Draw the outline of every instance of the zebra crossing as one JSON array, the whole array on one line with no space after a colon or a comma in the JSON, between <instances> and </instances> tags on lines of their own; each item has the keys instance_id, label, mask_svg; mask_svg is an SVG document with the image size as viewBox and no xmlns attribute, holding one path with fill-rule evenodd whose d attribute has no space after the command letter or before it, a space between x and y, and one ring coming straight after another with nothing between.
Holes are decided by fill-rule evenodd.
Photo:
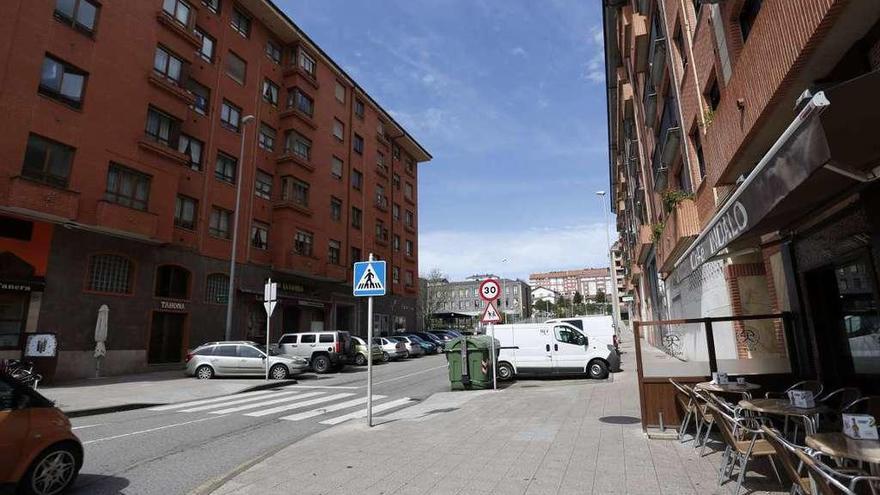
<instances>
[{"instance_id":1,"label":"zebra crossing","mask_svg":"<svg viewBox=\"0 0 880 495\"><path fill-rule=\"evenodd\" d=\"M362 392L330 390L302 389L298 390L280 389L250 392L153 407L148 411L186 413L204 413L214 415L239 414L243 416L257 418L275 415L279 415L278 419L286 421L301 421L318 417L320 424L333 426L354 419L366 417L366 396L354 397ZM408 397L390 399L386 396L373 394L373 414L395 409L400 410L415 404L417 401ZM339 412L343 414L336 416L326 417Z\"/></svg>"}]
</instances>

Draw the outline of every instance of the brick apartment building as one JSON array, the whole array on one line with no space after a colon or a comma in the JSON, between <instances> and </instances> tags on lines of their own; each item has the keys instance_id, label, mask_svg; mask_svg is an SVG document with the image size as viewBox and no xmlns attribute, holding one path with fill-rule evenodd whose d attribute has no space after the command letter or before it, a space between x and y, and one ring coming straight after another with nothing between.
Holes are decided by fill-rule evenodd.
<instances>
[{"instance_id":1,"label":"brick apartment building","mask_svg":"<svg viewBox=\"0 0 880 495\"><path fill-rule=\"evenodd\" d=\"M94 332L99 306L110 307L105 372L113 374L147 369L151 365L180 363L185 350L205 341L223 339L237 186L241 186L232 338L265 339L265 316L261 302L263 282L270 277L279 284L279 305L272 318L273 332L324 328L366 332L366 306L351 296L351 262L365 259L370 252L389 263L390 295L376 300L376 327L414 327L417 295L417 164L432 159L428 152L270 0L158 0L131 2L99 2L92 0L13 0L0 22L0 109L7 120L0 150L0 357L18 357L29 332L57 333L59 354L55 375L66 379L94 374Z\"/></svg>"},{"instance_id":2,"label":"brick apartment building","mask_svg":"<svg viewBox=\"0 0 880 495\"><path fill-rule=\"evenodd\" d=\"M875 181L880 174L880 153L875 129L880 118L880 3L873 1L815 0L727 0L722 2L671 0L603 0L608 110L610 175L626 282L634 291L633 317L641 320L791 312L795 323L787 336L775 325L715 329L729 341L715 344L741 357L789 356L793 371L803 376L820 376L829 388L841 383L862 384L875 392L880 366L880 318L877 280L880 257L880 195Z\"/></svg>"},{"instance_id":3,"label":"brick apartment building","mask_svg":"<svg viewBox=\"0 0 880 495\"><path fill-rule=\"evenodd\" d=\"M529 283L533 288L542 287L556 292L569 299L573 298L576 292L587 298L594 298L598 292L602 292L610 297L613 289L609 270L605 268L586 268L577 270L555 271L529 274Z\"/></svg>"}]
</instances>

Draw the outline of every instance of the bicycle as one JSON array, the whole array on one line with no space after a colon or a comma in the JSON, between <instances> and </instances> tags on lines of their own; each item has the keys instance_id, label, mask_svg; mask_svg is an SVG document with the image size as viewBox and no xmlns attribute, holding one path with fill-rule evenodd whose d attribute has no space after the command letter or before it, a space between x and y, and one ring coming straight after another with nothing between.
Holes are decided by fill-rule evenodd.
<instances>
[{"instance_id":1,"label":"bicycle","mask_svg":"<svg viewBox=\"0 0 880 495\"><path fill-rule=\"evenodd\" d=\"M7 359L3 370L13 378L37 391L39 382L42 380L42 376L33 370L33 363L14 359Z\"/></svg>"}]
</instances>

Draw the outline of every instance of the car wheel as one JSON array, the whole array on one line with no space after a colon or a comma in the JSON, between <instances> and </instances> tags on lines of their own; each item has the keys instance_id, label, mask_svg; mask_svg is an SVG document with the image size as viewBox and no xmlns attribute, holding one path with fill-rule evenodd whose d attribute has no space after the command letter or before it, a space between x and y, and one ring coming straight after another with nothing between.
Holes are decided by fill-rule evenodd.
<instances>
[{"instance_id":1,"label":"car wheel","mask_svg":"<svg viewBox=\"0 0 880 495\"><path fill-rule=\"evenodd\" d=\"M514 370L511 364L504 362L500 362L502 363L498 363L497 374L497 379L504 381L511 380L514 375Z\"/></svg>"},{"instance_id":2,"label":"car wheel","mask_svg":"<svg viewBox=\"0 0 880 495\"><path fill-rule=\"evenodd\" d=\"M589 375L591 378L598 379L604 379L608 377L609 371L607 365L603 361L595 360L590 363L588 369Z\"/></svg>"},{"instance_id":3,"label":"car wheel","mask_svg":"<svg viewBox=\"0 0 880 495\"><path fill-rule=\"evenodd\" d=\"M409 359L411 357L409 351L405 351L404 355L404 359Z\"/></svg>"},{"instance_id":4,"label":"car wheel","mask_svg":"<svg viewBox=\"0 0 880 495\"><path fill-rule=\"evenodd\" d=\"M389 362L390 360L390 355L385 351L383 351L382 356L382 361L385 362Z\"/></svg>"},{"instance_id":5,"label":"car wheel","mask_svg":"<svg viewBox=\"0 0 880 495\"><path fill-rule=\"evenodd\" d=\"M327 373L330 368L330 361L328 357L323 355L319 355L312 359L312 367L315 372L321 374Z\"/></svg>"},{"instance_id":6,"label":"car wheel","mask_svg":"<svg viewBox=\"0 0 880 495\"><path fill-rule=\"evenodd\" d=\"M367 358L365 355L361 354L357 354L355 358L355 364L359 366L363 366L367 364Z\"/></svg>"},{"instance_id":7,"label":"car wheel","mask_svg":"<svg viewBox=\"0 0 880 495\"><path fill-rule=\"evenodd\" d=\"M195 372L195 377L201 380L206 380L214 378L214 370L210 366L206 365L202 365L197 368Z\"/></svg>"},{"instance_id":8,"label":"car wheel","mask_svg":"<svg viewBox=\"0 0 880 495\"><path fill-rule=\"evenodd\" d=\"M79 452L71 444L61 444L49 448L40 454L31 465L21 481L21 488L23 493L34 495L54 495L62 492L72 485L76 478L81 464Z\"/></svg>"},{"instance_id":9,"label":"car wheel","mask_svg":"<svg viewBox=\"0 0 880 495\"><path fill-rule=\"evenodd\" d=\"M272 379L277 380L282 380L287 379L289 375L289 371L284 365L280 364L276 364L270 369L269 374Z\"/></svg>"}]
</instances>

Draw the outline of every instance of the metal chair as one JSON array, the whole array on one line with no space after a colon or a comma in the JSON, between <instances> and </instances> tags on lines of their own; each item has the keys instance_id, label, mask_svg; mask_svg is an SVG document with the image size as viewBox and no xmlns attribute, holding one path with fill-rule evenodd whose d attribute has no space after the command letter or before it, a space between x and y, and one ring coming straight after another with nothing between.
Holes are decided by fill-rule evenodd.
<instances>
[{"instance_id":1,"label":"metal chair","mask_svg":"<svg viewBox=\"0 0 880 495\"><path fill-rule=\"evenodd\" d=\"M795 390L813 391L813 396L817 398L822 394L824 387L820 381L812 380L804 380L796 383L789 387L783 392L767 392L765 395L766 398L787 398L787 392Z\"/></svg>"},{"instance_id":2,"label":"metal chair","mask_svg":"<svg viewBox=\"0 0 880 495\"><path fill-rule=\"evenodd\" d=\"M880 477L865 475L857 471L857 475L849 475L829 466L818 459L818 455L811 456L805 451L798 450L794 452L807 470L811 483L812 495L858 495L857 489L861 485L866 485L872 494L876 494L876 487L880 486Z\"/></svg>"},{"instance_id":3,"label":"metal chair","mask_svg":"<svg viewBox=\"0 0 880 495\"><path fill-rule=\"evenodd\" d=\"M880 396L866 396L857 399L847 404L841 408L841 413L870 414L876 418L880 418Z\"/></svg>"},{"instance_id":4,"label":"metal chair","mask_svg":"<svg viewBox=\"0 0 880 495\"><path fill-rule=\"evenodd\" d=\"M775 450L784 470L792 483L790 494L809 495L813 495L811 484L808 476L801 476L802 464L794 452L799 450L805 452L809 452L806 448L791 443L786 440L778 430L762 425L761 428L765 438Z\"/></svg>"},{"instance_id":5,"label":"metal chair","mask_svg":"<svg viewBox=\"0 0 880 495\"><path fill-rule=\"evenodd\" d=\"M694 413L696 420L696 430L694 438L694 448L701 447L700 454L702 457L709 434L715 422L713 414L706 408L711 399L711 394L704 395L695 389L689 387L688 389L694 408ZM701 432L703 435L703 441L700 442ZM705 425L705 432L702 431Z\"/></svg>"},{"instance_id":6,"label":"metal chair","mask_svg":"<svg viewBox=\"0 0 880 495\"><path fill-rule=\"evenodd\" d=\"M685 432L690 422L693 418L695 427L697 421L695 408L690 387L678 383L673 379L669 377L669 382L677 389L676 400L684 413L678 432L678 438L683 444ZM696 442L696 435L694 438Z\"/></svg>"},{"instance_id":7,"label":"metal chair","mask_svg":"<svg viewBox=\"0 0 880 495\"><path fill-rule=\"evenodd\" d=\"M719 470L719 488L723 483L723 475L731 476L738 463L740 469L737 479L737 485L733 495L738 495L741 489L749 463L753 458L760 457L767 458L778 480L782 485L782 481L773 458L777 451L765 438L762 430L748 427L746 423L756 421L751 418L737 418L726 413L712 401L706 405L712 413L727 447L724 452Z\"/></svg>"}]
</instances>

